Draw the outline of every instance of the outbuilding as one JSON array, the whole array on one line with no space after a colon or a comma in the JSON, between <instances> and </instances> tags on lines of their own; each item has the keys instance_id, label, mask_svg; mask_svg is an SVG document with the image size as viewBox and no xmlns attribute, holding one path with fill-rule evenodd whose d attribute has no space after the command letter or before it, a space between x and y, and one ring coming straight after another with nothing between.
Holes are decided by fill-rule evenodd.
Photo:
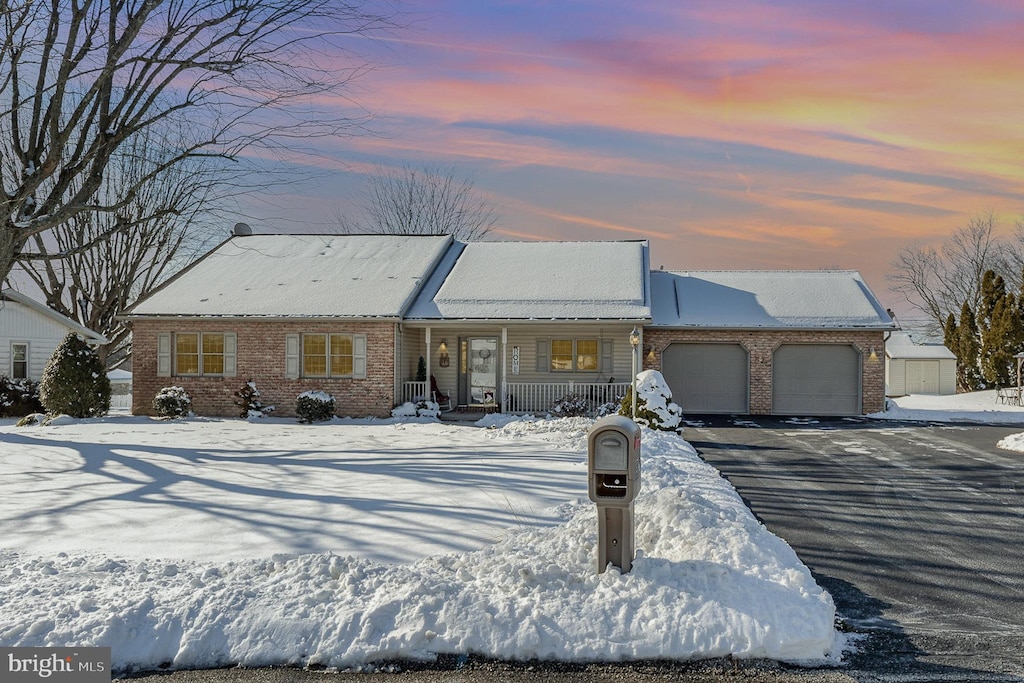
<instances>
[{"instance_id":1,"label":"outbuilding","mask_svg":"<svg viewBox=\"0 0 1024 683\"><path fill-rule=\"evenodd\" d=\"M956 393L956 379L957 363L955 354L944 345L932 343L916 343L911 333L904 331L898 331L892 333L886 342L885 353L886 396L902 396L912 394L937 395L950 395Z\"/></svg>"},{"instance_id":2,"label":"outbuilding","mask_svg":"<svg viewBox=\"0 0 1024 683\"><path fill-rule=\"evenodd\" d=\"M56 348L69 332L74 332L92 346L107 344L106 338L21 292L11 289L3 289L0 293L0 375L16 379L40 380L45 367Z\"/></svg>"}]
</instances>

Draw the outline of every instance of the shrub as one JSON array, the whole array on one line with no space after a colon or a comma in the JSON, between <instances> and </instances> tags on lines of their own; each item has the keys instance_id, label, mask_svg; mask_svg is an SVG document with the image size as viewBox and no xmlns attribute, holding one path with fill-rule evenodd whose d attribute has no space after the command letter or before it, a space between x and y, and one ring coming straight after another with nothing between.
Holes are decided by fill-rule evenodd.
<instances>
[{"instance_id":1,"label":"shrub","mask_svg":"<svg viewBox=\"0 0 1024 683\"><path fill-rule=\"evenodd\" d=\"M413 417L427 417L438 418L440 414L440 406L435 402L422 399L414 403L412 402L406 402L399 406L392 409L391 416L396 418Z\"/></svg>"},{"instance_id":2,"label":"shrub","mask_svg":"<svg viewBox=\"0 0 1024 683\"><path fill-rule=\"evenodd\" d=\"M307 391L298 396L296 404L296 413L300 423L309 423L329 420L334 416L335 400L333 396L325 392L319 391Z\"/></svg>"},{"instance_id":3,"label":"shrub","mask_svg":"<svg viewBox=\"0 0 1024 683\"><path fill-rule=\"evenodd\" d=\"M110 383L104 367L95 351L74 333L69 333L57 347L44 370L39 389L41 403L48 413L66 414L77 419L104 415L109 411L111 390Z\"/></svg>"},{"instance_id":4,"label":"shrub","mask_svg":"<svg viewBox=\"0 0 1024 683\"><path fill-rule=\"evenodd\" d=\"M678 431L682 422L682 410L680 406L671 401L671 391L660 372L652 370L639 373L636 378L637 392L637 404L636 415L632 418L639 424L644 425L651 429L669 431ZM630 387L621 402L619 415L630 416L632 397L632 387Z\"/></svg>"},{"instance_id":5,"label":"shrub","mask_svg":"<svg viewBox=\"0 0 1024 683\"><path fill-rule=\"evenodd\" d=\"M173 386L163 388L158 392L153 401L153 409L156 414L161 417L166 417L175 418L189 415L191 412L192 402L188 394L182 387Z\"/></svg>"},{"instance_id":6,"label":"shrub","mask_svg":"<svg viewBox=\"0 0 1024 683\"><path fill-rule=\"evenodd\" d=\"M589 405L586 399L574 393L569 393L555 401L552 405L549 411L554 417L580 417L588 415L589 411Z\"/></svg>"},{"instance_id":7,"label":"shrub","mask_svg":"<svg viewBox=\"0 0 1024 683\"><path fill-rule=\"evenodd\" d=\"M28 379L14 379L6 377L0 377L0 417L20 417L35 413L41 413L44 409L39 399L39 384Z\"/></svg>"},{"instance_id":8,"label":"shrub","mask_svg":"<svg viewBox=\"0 0 1024 683\"><path fill-rule=\"evenodd\" d=\"M239 417L243 418L262 417L276 410L274 406L265 406L260 397L261 395L254 382L251 378L233 395L238 399L234 402L240 409Z\"/></svg>"}]
</instances>

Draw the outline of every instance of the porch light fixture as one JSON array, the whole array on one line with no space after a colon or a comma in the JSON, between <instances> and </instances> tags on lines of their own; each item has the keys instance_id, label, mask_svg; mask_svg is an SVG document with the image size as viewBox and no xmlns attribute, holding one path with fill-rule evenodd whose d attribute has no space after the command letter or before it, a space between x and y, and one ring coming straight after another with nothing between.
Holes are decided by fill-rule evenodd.
<instances>
[{"instance_id":1,"label":"porch light fixture","mask_svg":"<svg viewBox=\"0 0 1024 683\"><path fill-rule=\"evenodd\" d=\"M439 345L438 350L439 355L438 360L440 367L448 367L450 364L450 356L448 350L446 338L443 338Z\"/></svg>"},{"instance_id":2,"label":"porch light fixture","mask_svg":"<svg viewBox=\"0 0 1024 683\"><path fill-rule=\"evenodd\" d=\"M650 346L646 355L646 360L652 363L656 361L656 356L655 351L653 346Z\"/></svg>"},{"instance_id":3,"label":"porch light fixture","mask_svg":"<svg viewBox=\"0 0 1024 683\"><path fill-rule=\"evenodd\" d=\"M870 361L876 361L878 360L878 356L876 352L876 350L874 346L873 345L870 349L869 357L868 357Z\"/></svg>"},{"instance_id":4,"label":"porch light fixture","mask_svg":"<svg viewBox=\"0 0 1024 683\"><path fill-rule=\"evenodd\" d=\"M638 370L638 350L640 343L640 332L635 325L629 336L629 342L632 348L632 369L631 392L631 416L635 419L636 414L637 394L636 378Z\"/></svg>"}]
</instances>

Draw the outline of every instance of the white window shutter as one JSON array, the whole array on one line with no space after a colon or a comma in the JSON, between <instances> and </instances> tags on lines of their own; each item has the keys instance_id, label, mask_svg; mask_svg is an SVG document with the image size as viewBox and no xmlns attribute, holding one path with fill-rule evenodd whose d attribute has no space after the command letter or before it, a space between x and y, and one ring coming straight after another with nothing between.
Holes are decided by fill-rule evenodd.
<instances>
[{"instance_id":1,"label":"white window shutter","mask_svg":"<svg viewBox=\"0 0 1024 683\"><path fill-rule=\"evenodd\" d=\"M157 376L162 377L170 377L172 372L171 363L171 341L172 337L171 333L158 333L157 338Z\"/></svg>"},{"instance_id":2,"label":"white window shutter","mask_svg":"<svg viewBox=\"0 0 1024 683\"><path fill-rule=\"evenodd\" d=\"M353 379L366 379L367 375L367 339L366 335L356 334L353 337Z\"/></svg>"},{"instance_id":3,"label":"white window shutter","mask_svg":"<svg viewBox=\"0 0 1024 683\"><path fill-rule=\"evenodd\" d=\"M550 340L546 339L537 339L536 350L536 372L550 372Z\"/></svg>"},{"instance_id":4,"label":"white window shutter","mask_svg":"<svg viewBox=\"0 0 1024 683\"><path fill-rule=\"evenodd\" d=\"M233 377L237 375L237 337L236 333L224 333L224 368L223 370L224 376Z\"/></svg>"},{"instance_id":5,"label":"white window shutter","mask_svg":"<svg viewBox=\"0 0 1024 683\"><path fill-rule=\"evenodd\" d=\"M286 337L286 368L285 377L291 379L296 379L300 377L300 335L296 334L288 334Z\"/></svg>"}]
</instances>

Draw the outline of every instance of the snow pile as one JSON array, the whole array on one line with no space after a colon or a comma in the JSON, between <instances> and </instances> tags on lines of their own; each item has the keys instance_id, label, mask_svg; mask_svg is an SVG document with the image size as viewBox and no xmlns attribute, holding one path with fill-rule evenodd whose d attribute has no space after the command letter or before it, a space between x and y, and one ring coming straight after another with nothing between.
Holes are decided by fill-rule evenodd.
<instances>
[{"instance_id":1,"label":"snow pile","mask_svg":"<svg viewBox=\"0 0 1024 683\"><path fill-rule=\"evenodd\" d=\"M673 431L677 430L681 424L683 416L681 406L671 401L672 395L671 390L661 373L655 370L647 370L637 374L636 378L637 394L638 398L636 420L638 424L660 430Z\"/></svg>"},{"instance_id":2,"label":"snow pile","mask_svg":"<svg viewBox=\"0 0 1024 683\"><path fill-rule=\"evenodd\" d=\"M952 395L914 395L886 399L886 410L868 416L875 419L947 422L968 422L994 424L1007 424L1024 423L1024 407L998 402L996 390L988 390Z\"/></svg>"},{"instance_id":3,"label":"snow pile","mask_svg":"<svg viewBox=\"0 0 1024 683\"><path fill-rule=\"evenodd\" d=\"M391 410L391 416L395 418L438 418L440 414L440 407L438 403L431 401L422 400L415 402L406 402Z\"/></svg>"},{"instance_id":4,"label":"snow pile","mask_svg":"<svg viewBox=\"0 0 1024 683\"><path fill-rule=\"evenodd\" d=\"M732 487L676 434L643 430L643 488L636 504L638 554L630 574L596 573L596 512L585 496L564 495L547 525L518 526L476 551L431 556L401 565L325 552L248 560L204 562L163 559L126 559L124 554L81 553L43 556L0 549L0 646L110 645L116 669L197 668L239 663L244 665L301 664L350 667L392 658L431 659L440 653L470 653L502 659L621 660L656 658L688 659L728 655L808 662L837 657L843 643L834 629L834 605L788 545L755 520ZM437 450L441 442L454 445L454 459L483 440L491 442L495 457L505 466L512 450L546 459L553 449L572 449L581 493L585 490L585 445L590 419L520 420L485 429L414 423L392 424L381 472L406 466L397 453L404 444ZM308 440L322 430L325 454L347 436L358 452L380 439L373 424L337 421L301 431ZM245 470L247 455L235 463L216 460L213 448L204 466ZM23 430L45 435L50 444L67 427ZM131 509L136 496L112 496L106 503ZM400 508L377 518L381 525L400 523ZM131 450L116 448L122 479ZM213 435L229 422L210 421L200 424ZM476 473L466 471L464 485L482 485ZM166 558L175 554L174 540L167 539ZM254 544L251 556L261 556L263 548ZM373 437L359 435L369 427Z\"/></svg>"}]
</instances>

